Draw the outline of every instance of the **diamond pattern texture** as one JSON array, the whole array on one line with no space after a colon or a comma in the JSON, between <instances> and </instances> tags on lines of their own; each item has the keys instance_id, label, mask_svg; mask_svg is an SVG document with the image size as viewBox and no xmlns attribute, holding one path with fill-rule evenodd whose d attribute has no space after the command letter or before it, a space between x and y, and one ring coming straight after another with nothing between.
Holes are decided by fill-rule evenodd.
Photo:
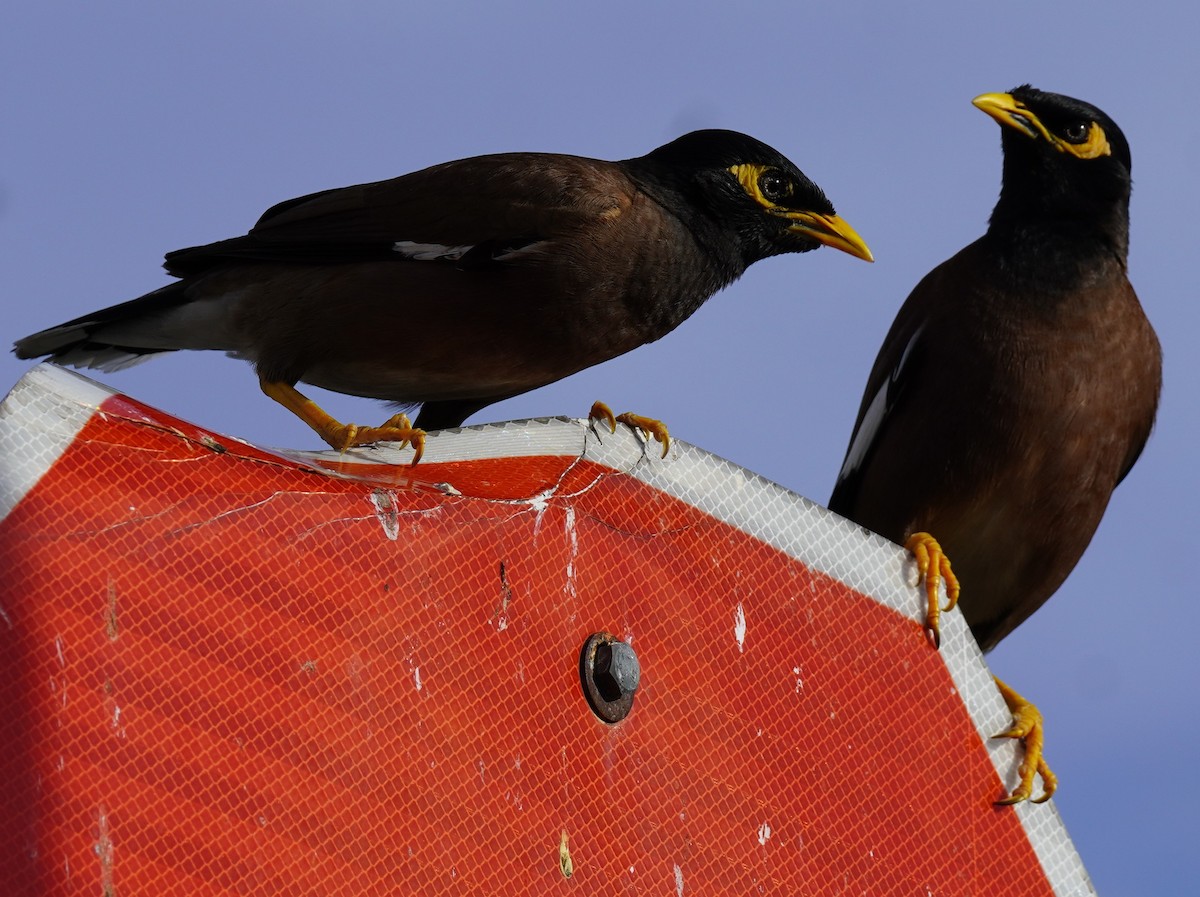
<instances>
[{"instance_id":1,"label":"diamond pattern texture","mask_svg":"<svg viewBox=\"0 0 1200 897\"><path fill-rule=\"evenodd\" d=\"M458 445L496 446L533 432L584 434L580 424L536 422L431 439L430 462L411 468L254 450L118 397L102 401L65 448L31 437L30 416L8 415L22 457L3 462L49 466L30 490L5 495L11 510L0 523L0 807L0 884L5 895L555 894L1090 894L1082 868L1047 806L1050 848L1032 845L1021 814L991 805L1005 788L954 672L921 634L919 594L904 580L903 555L801 499L687 445L664 461L640 455L633 436L607 437L607 447L542 453L530 443L506 457L452 460ZM588 635L603 629L631 643L641 663L642 681L629 717L612 726L594 716L580 690L579 653ZM912 613L857 589L878 578ZM987 681L977 653L962 649L975 679ZM834 562L820 568L793 543Z\"/></svg>"}]
</instances>

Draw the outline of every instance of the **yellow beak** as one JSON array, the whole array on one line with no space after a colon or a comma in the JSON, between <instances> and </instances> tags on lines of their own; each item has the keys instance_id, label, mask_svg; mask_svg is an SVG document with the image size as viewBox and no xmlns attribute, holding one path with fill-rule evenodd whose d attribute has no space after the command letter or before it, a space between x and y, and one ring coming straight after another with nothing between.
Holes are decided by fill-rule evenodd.
<instances>
[{"instance_id":1,"label":"yellow beak","mask_svg":"<svg viewBox=\"0 0 1200 897\"><path fill-rule=\"evenodd\" d=\"M828 215L809 212L786 211L780 213L791 222L788 230L868 262L874 262L872 253L865 242L845 220L836 215Z\"/></svg>"}]
</instances>

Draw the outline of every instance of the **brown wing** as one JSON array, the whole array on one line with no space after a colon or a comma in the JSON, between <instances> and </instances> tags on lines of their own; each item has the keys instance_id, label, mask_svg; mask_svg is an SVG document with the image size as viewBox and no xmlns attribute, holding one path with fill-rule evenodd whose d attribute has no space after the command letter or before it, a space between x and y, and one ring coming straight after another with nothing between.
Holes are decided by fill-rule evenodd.
<instances>
[{"instance_id":1,"label":"brown wing","mask_svg":"<svg viewBox=\"0 0 1200 897\"><path fill-rule=\"evenodd\" d=\"M829 509L856 520L864 474L875 464L882 445L886 446L894 435L894 424L897 418L911 417L915 409L906 408L925 385L921 381L925 375L931 346L937 335L929 332L928 306L932 297L939 293L946 269L953 259L930 272L914 289L898 313L880 349L868 378L845 457L829 502ZM903 542L906 533L878 531L894 541Z\"/></svg>"},{"instance_id":2,"label":"brown wing","mask_svg":"<svg viewBox=\"0 0 1200 897\"><path fill-rule=\"evenodd\" d=\"M172 275L189 276L232 262L288 262L327 264L405 258L396 248L397 242L426 248L424 258L436 257L436 247L446 247L455 260L472 247L485 247L496 252L574 233L611 209L614 213L628 205L635 188L616 163L555 154L513 153L482 156L442 164L389 180L324 191L281 203L268 210L246 236L169 253L165 266Z\"/></svg>"}]
</instances>

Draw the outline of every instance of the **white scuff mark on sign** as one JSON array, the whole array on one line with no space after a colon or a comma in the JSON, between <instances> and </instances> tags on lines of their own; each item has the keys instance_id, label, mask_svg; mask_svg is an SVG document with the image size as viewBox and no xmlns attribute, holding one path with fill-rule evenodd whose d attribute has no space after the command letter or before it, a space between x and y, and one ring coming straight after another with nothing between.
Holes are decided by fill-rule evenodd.
<instances>
[{"instance_id":1,"label":"white scuff mark on sign","mask_svg":"<svg viewBox=\"0 0 1200 897\"><path fill-rule=\"evenodd\" d=\"M114 841L111 835L106 807L100 804L97 821L98 839L93 846L94 851L99 860L100 866L100 888L102 894L116 894L114 881L115 851Z\"/></svg>"},{"instance_id":2,"label":"white scuff mark on sign","mask_svg":"<svg viewBox=\"0 0 1200 897\"><path fill-rule=\"evenodd\" d=\"M574 873L574 868L573 861L570 855L568 834L565 828L561 832L561 836L559 848L559 863L561 873L565 879L569 879Z\"/></svg>"},{"instance_id":3,"label":"white scuff mark on sign","mask_svg":"<svg viewBox=\"0 0 1200 897\"><path fill-rule=\"evenodd\" d=\"M380 523L387 538L392 541L397 541L399 532L399 514L396 495L393 491L377 488L372 491L369 499L375 510L375 514Z\"/></svg>"},{"instance_id":4,"label":"white scuff mark on sign","mask_svg":"<svg viewBox=\"0 0 1200 897\"><path fill-rule=\"evenodd\" d=\"M684 889L684 882L682 869L678 864L674 864L674 873L677 897L682 897Z\"/></svg>"},{"instance_id":5,"label":"white scuff mark on sign","mask_svg":"<svg viewBox=\"0 0 1200 897\"><path fill-rule=\"evenodd\" d=\"M566 588L572 598L577 597L575 581L575 562L578 552L578 537L575 525L576 521L574 505L567 505L564 516L564 528L567 536L569 551L566 569Z\"/></svg>"},{"instance_id":6,"label":"white scuff mark on sign","mask_svg":"<svg viewBox=\"0 0 1200 897\"><path fill-rule=\"evenodd\" d=\"M277 491L262 499L246 505L231 508L206 519L190 523L172 530L167 534L174 537L196 528L216 523L224 518L233 516L260 508L284 496L293 497L309 493L288 493L281 491ZM169 511L165 510L150 516L120 523L104 528L111 531L117 527L145 521L157 517L163 516Z\"/></svg>"},{"instance_id":7,"label":"white scuff mark on sign","mask_svg":"<svg viewBox=\"0 0 1200 897\"><path fill-rule=\"evenodd\" d=\"M795 693L799 694L803 686L802 673L802 667L798 664L791 670L795 676Z\"/></svg>"},{"instance_id":8,"label":"white scuff mark on sign","mask_svg":"<svg viewBox=\"0 0 1200 897\"><path fill-rule=\"evenodd\" d=\"M549 501L553 496L553 488L538 494L527 500L527 504L534 511L535 515L533 533L535 541L540 534L541 525L544 514L548 507Z\"/></svg>"},{"instance_id":9,"label":"white scuff mark on sign","mask_svg":"<svg viewBox=\"0 0 1200 897\"><path fill-rule=\"evenodd\" d=\"M734 617L735 621L734 632L740 653L744 651L744 642L747 628L745 612L742 603L738 602Z\"/></svg>"},{"instance_id":10,"label":"white scuff mark on sign","mask_svg":"<svg viewBox=\"0 0 1200 897\"><path fill-rule=\"evenodd\" d=\"M422 683L420 671L420 666L413 666L413 676L415 687L419 693L422 689Z\"/></svg>"},{"instance_id":11,"label":"white scuff mark on sign","mask_svg":"<svg viewBox=\"0 0 1200 897\"><path fill-rule=\"evenodd\" d=\"M770 838L772 834L772 829L768 822L764 821L760 826L758 830L758 840L761 846L765 846L766 843Z\"/></svg>"}]
</instances>

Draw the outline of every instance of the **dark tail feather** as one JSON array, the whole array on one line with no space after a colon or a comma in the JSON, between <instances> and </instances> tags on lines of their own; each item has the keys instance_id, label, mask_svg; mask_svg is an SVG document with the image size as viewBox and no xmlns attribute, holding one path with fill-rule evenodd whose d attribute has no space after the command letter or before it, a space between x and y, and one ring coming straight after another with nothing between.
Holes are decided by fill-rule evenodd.
<instances>
[{"instance_id":1,"label":"dark tail feather","mask_svg":"<svg viewBox=\"0 0 1200 897\"><path fill-rule=\"evenodd\" d=\"M65 365L111 371L127 368L167 349L121 345L105 340L102 331L108 326L169 310L185 303L184 282L177 282L132 300L109 307L19 339L14 344L13 351L18 358L30 359L48 356L49 360Z\"/></svg>"}]
</instances>

